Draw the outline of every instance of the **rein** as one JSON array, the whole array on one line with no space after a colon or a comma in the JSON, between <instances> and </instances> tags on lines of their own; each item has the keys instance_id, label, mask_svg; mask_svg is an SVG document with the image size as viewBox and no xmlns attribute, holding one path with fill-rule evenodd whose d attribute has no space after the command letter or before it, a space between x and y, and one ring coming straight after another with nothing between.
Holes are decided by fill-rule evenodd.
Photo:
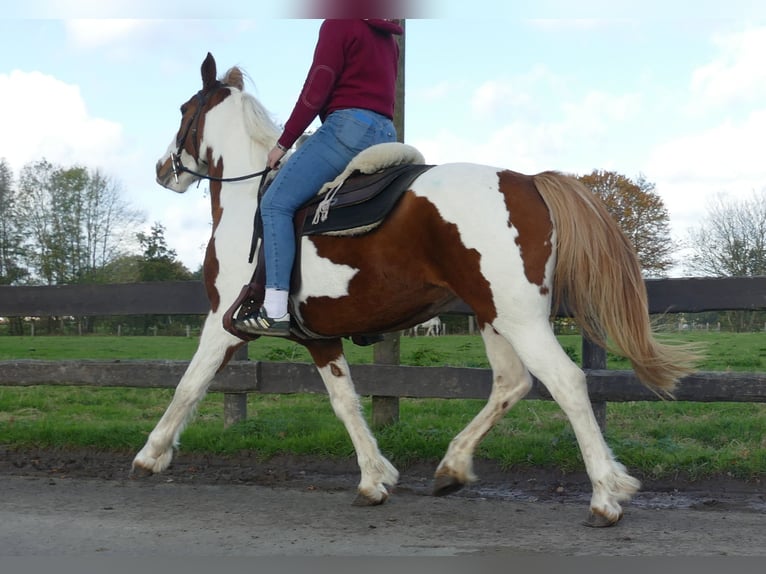
<instances>
[{"instance_id":1,"label":"rein","mask_svg":"<svg viewBox=\"0 0 766 574\"><path fill-rule=\"evenodd\" d=\"M234 182L248 180L259 176L263 179L271 170L268 166L262 170L245 175L234 177L229 177L223 178L200 173L190 169L183 164L180 157L180 148L178 153L171 153L170 158L174 177L176 182L178 182L178 174L185 172L200 178L216 182Z\"/></svg>"}]
</instances>

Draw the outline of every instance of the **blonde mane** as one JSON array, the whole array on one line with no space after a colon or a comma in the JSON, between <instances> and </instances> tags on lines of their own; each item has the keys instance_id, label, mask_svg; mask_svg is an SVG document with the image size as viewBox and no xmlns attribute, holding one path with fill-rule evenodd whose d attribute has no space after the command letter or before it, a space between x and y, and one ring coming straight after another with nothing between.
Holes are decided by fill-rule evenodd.
<instances>
[{"instance_id":1,"label":"blonde mane","mask_svg":"<svg viewBox=\"0 0 766 574\"><path fill-rule=\"evenodd\" d=\"M244 90L244 83L245 73L238 67L232 67L227 71L222 80L226 84L240 91L244 123L248 133L253 140L268 148L273 147L281 132L269 111L253 96Z\"/></svg>"}]
</instances>

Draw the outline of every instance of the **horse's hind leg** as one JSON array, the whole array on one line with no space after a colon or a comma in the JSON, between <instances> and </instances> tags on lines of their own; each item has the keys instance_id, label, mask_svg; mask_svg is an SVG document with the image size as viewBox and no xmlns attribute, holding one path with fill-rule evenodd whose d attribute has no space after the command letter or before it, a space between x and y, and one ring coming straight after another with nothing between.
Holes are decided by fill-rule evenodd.
<instances>
[{"instance_id":1,"label":"horse's hind leg","mask_svg":"<svg viewBox=\"0 0 766 574\"><path fill-rule=\"evenodd\" d=\"M530 375L511 345L489 325L485 325L482 332L487 354L492 370L493 381L491 393L487 403L474 419L452 441L435 474L434 495L449 494L476 480L473 470L473 455L478 444L502 416L506 414L511 407L528 393L532 384Z\"/></svg>"},{"instance_id":2,"label":"horse's hind leg","mask_svg":"<svg viewBox=\"0 0 766 574\"><path fill-rule=\"evenodd\" d=\"M343 423L354 446L361 473L361 478L358 488L358 495L353 504L359 506L366 506L382 504L387 500L389 494L387 487L395 485L399 476L398 472L388 460L381 454L376 441L362 415L360 402L352 381L348 364L345 358L340 339L328 341L316 341L307 345L327 389L332 407L336 415Z\"/></svg>"},{"instance_id":3,"label":"horse's hind leg","mask_svg":"<svg viewBox=\"0 0 766 574\"><path fill-rule=\"evenodd\" d=\"M570 360L557 341L547 321L543 320L507 329L499 328L501 332L505 330L508 337L529 371L543 383L567 416L575 433L593 489L589 517L585 524L592 526L609 526L616 523L622 516L621 502L628 501L640 487L639 481L627 474L624 466L616 461L605 441L593 412L588 394L585 373Z\"/></svg>"},{"instance_id":4,"label":"horse's hind leg","mask_svg":"<svg viewBox=\"0 0 766 574\"><path fill-rule=\"evenodd\" d=\"M204 396L217 371L226 363L237 347L243 342L226 332L221 325L221 315L211 313L206 319L198 349L177 386L172 400L162 417L150 434L145 445L135 457L132 466L134 472L141 471L152 473L159 473L166 469L172 460L174 449L178 444L180 435L197 405Z\"/></svg>"}]
</instances>

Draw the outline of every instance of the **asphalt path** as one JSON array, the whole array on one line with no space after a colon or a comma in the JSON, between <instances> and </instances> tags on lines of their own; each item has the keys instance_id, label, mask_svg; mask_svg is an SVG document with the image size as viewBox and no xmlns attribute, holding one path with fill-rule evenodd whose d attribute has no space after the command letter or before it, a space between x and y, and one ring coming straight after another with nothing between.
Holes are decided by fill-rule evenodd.
<instances>
[{"instance_id":1,"label":"asphalt path","mask_svg":"<svg viewBox=\"0 0 766 574\"><path fill-rule=\"evenodd\" d=\"M149 479L61 477L6 472L0 475L0 557L79 556L143 557L360 556L485 556L496 557L551 556L766 556L766 506L762 491L720 498L671 493L642 492L626 510L624 519L613 528L593 529L580 525L587 512L587 494L545 498L519 491L475 487L447 498L430 497L423 477L405 477L387 504L372 508L353 508L354 486L345 480L313 480L313 476L267 485L249 483L211 484L178 481L161 475Z\"/></svg>"}]
</instances>

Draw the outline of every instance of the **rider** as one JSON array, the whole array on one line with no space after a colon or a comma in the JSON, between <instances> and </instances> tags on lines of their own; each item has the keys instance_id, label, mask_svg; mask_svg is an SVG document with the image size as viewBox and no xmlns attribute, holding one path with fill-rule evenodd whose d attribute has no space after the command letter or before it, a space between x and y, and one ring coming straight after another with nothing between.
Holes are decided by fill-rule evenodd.
<instances>
[{"instance_id":1,"label":"rider","mask_svg":"<svg viewBox=\"0 0 766 574\"><path fill-rule=\"evenodd\" d=\"M316 194L322 185L338 176L357 153L375 144L396 141L396 131L392 121L394 108L399 51L395 35L402 35L403 28L394 20L367 19L363 20L325 20L321 25L312 63L300 95L277 143L268 154L267 163L270 168L279 169L279 161L318 115L322 124L288 159L278 172L260 203L266 274L264 303L260 310L237 320L235 325L239 330L256 335L289 336L288 298L292 268L296 249L292 216L298 208Z\"/></svg>"}]
</instances>

